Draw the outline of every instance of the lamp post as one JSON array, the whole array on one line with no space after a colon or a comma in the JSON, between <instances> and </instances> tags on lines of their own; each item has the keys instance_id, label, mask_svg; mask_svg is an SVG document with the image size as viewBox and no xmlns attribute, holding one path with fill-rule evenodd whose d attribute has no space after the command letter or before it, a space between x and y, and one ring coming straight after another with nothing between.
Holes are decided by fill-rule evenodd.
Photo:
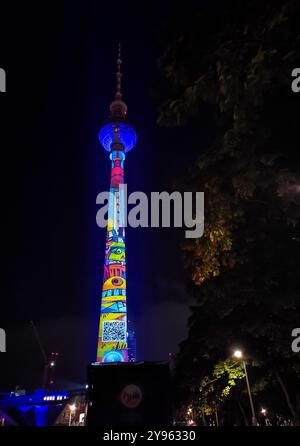
<instances>
[{"instance_id":1,"label":"lamp post","mask_svg":"<svg viewBox=\"0 0 300 446\"><path fill-rule=\"evenodd\" d=\"M73 404L69 406L70 410L69 421L69 426L71 426L72 415L73 413L76 409L76 405L74 404Z\"/></svg>"},{"instance_id":2,"label":"lamp post","mask_svg":"<svg viewBox=\"0 0 300 446\"><path fill-rule=\"evenodd\" d=\"M192 409L190 406L187 410L186 414L187 416L187 418L192 418L193 417L192 413Z\"/></svg>"},{"instance_id":3,"label":"lamp post","mask_svg":"<svg viewBox=\"0 0 300 446\"><path fill-rule=\"evenodd\" d=\"M251 391L249 380L248 376L246 363L244 359L243 358L243 354L240 350L236 350L233 354L234 357L238 359L242 359L242 361L245 373L245 377L247 386L248 393L250 404L252 416L252 424L253 426L257 426L258 425L255 413L253 401Z\"/></svg>"},{"instance_id":4,"label":"lamp post","mask_svg":"<svg viewBox=\"0 0 300 446\"><path fill-rule=\"evenodd\" d=\"M268 415L268 413L267 409L263 408L261 408L261 411L260 411L264 419L264 422L266 426L270 426L272 425L269 419L267 413Z\"/></svg>"}]
</instances>

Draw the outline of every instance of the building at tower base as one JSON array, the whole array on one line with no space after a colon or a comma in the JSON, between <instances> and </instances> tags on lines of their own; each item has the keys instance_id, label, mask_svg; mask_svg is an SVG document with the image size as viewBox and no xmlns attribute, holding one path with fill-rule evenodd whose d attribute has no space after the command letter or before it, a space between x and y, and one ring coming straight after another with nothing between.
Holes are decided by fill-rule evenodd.
<instances>
[{"instance_id":1,"label":"building at tower base","mask_svg":"<svg viewBox=\"0 0 300 446\"><path fill-rule=\"evenodd\" d=\"M172 391L169 364L165 362L144 362L132 363L131 362L114 364L96 363L90 365L88 369L88 399L87 426L94 426L103 427L112 426L171 426L173 422L172 411Z\"/></svg>"}]
</instances>

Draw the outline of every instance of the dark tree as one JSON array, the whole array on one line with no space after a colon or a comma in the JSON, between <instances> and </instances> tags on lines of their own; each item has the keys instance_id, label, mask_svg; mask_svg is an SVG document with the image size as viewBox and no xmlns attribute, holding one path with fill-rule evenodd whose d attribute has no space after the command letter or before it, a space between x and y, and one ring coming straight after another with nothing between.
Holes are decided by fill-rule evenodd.
<instances>
[{"instance_id":1,"label":"dark tree","mask_svg":"<svg viewBox=\"0 0 300 446\"><path fill-rule=\"evenodd\" d=\"M176 28L170 23L170 37L159 63L163 79L163 90L169 93L161 101L158 119L159 125L182 126L193 123L197 142L201 136L201 117L205 109L215 123L216 131L213 143L199 154L198 161L177 184L184 190L205 191L205 230L203 238L187 240L182 246L185 264L190 273L195 301L189 323L189 336L182 344L177 360L177 378L186 400L200 394L199 388L202 381L212 375L215 365L228 357L235 346L243 348L249 359L255 359L261 371L251 377L261 395L281 390L293 419L300 418L295 396L300 393L300 357L291 350L291 331L300 323L300 167L299 134L300 94L293 93L291 88L293 68L300 67L299 1L242 1L228 1L207 6L196 5L186 14L179 9L175 14L173 23L181 23ZM277 411L284 411L280 397ZM262 378L266 382L260 387Z\"/></svg>"}]
</instances>

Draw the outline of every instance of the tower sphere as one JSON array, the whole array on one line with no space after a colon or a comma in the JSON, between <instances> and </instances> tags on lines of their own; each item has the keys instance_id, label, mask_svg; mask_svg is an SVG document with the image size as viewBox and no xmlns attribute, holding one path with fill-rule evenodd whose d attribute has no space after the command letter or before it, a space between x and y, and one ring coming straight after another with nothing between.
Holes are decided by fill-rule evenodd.
<instances>
[{"instance_id":1,"label":"tower sphere","mask_svg":"<svg viewBox=\"0 0 300 446\"><path fill-rule=\"evenodd\" d=\"M111 152L112 148L112 144L116 143L121 144L124 148L125 153L129 152L135 145L137 140L137 136L134 128L129 122L121 120L115 120L109 119L109 122L102 127L99 133L99 140L106 151Z\"/></svg>"},{"instance_id":2,"label":"tower sphere","mask_svg":"<svg viewBox=\"0 0 300 446\"><path fill-rule=\"evenodd\" d=\"M127 113L127 106L125 102L119 99L115 99L110 105L110 112L112 116L123 117L125 117Z\"/></svg>"}]
</instances>

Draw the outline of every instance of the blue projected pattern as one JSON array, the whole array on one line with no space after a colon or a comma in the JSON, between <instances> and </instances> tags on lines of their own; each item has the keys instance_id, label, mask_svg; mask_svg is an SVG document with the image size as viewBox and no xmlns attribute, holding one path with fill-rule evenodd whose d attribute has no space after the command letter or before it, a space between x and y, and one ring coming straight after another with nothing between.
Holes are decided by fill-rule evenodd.
<instances>
[{"instance_id":1,"label":"blue projected pattern","mask_svg":"<svg viewBox=\"0 0 300 446\"><path fill-rule=\"evenodd\" d=\"M107 363L114 362L123 362L124 360L123 355L119 352L116 349L115 351L111 351L107 352L104 356L104 358L103 362Z\"/></svg>"},{"instance_id":2,"label":"blue projected pattern","mask_svg":"<svg viewBox=\"0 0 300 446\"><path fill-rule=\"evenodd\" d=\"M99 133L99 139L101 143L106 150L110 152L111 150L111 144L114 142L118 142L124 145L125 153L129 151L135 146L137 139L136 133L134 129L130 124L124 123L109 123L102 127Z\"/></svg>"}]
</instances>

